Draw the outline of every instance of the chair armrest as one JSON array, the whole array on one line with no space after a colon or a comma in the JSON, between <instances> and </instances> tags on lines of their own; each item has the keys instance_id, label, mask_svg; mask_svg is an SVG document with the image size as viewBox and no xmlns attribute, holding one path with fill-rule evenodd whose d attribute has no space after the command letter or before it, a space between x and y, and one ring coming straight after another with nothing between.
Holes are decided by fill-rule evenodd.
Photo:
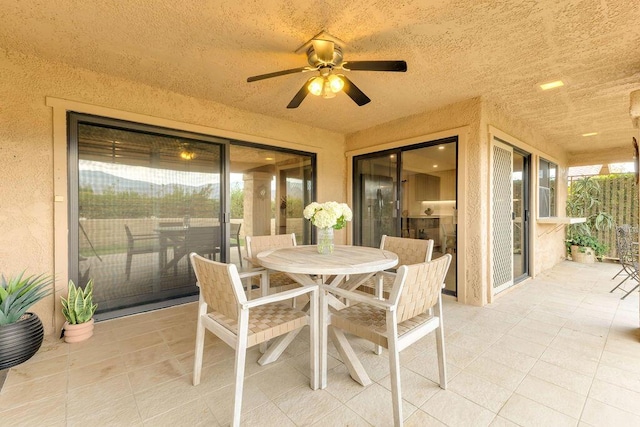
<instances>
[{"instance_id":1,"label":"chair armrest","mask_svg":"<svg viewBox=\"0 0 640 427\"><path fill-rule=\"evenodd\" d=\"M143 235L133 235L132 237L134 241L139 240L145 240L158 239L159 237L158 235L152 234L147 234Z\"/></svg>"},{"instance_id":2,"label":"chair armrest","mask_svg":"<svg viewBox=\"0 0 640 427\"><path fill-rule=\"evenodd\" d=\"M241 279L245 278L258 276L266 274L266 269L262 268L255 268L257 269L253 269L244 271L238 273Z\"/></svg>"},{"instance_id":3,"label":"chair armrest","mask_svg":"<svg viewBox=\"0 0 640 427\"><path fill-rule=\"evenodd\" d=\"M270 295L247 301L241 304L243 309L247 309L258 306L270 303L282 301L289 299L308 293L319 290L317 285L309 285L286 291Z\"/></svg>"},{"instance_id":4,"label":"chair armrest","mask_svg":"<svg viewBox=\"0 0 640 427\"><path fill-rule=\"evenodd\" d=\"M331 293L338 296L343 297L349 300L363 303L367 304L383 309L393 311L395 310L395 305L391 304L386 300L381 300L376 297L363 294L339 288L329 285L322 285L323 290Z\"/></svg>"}]
</instances>

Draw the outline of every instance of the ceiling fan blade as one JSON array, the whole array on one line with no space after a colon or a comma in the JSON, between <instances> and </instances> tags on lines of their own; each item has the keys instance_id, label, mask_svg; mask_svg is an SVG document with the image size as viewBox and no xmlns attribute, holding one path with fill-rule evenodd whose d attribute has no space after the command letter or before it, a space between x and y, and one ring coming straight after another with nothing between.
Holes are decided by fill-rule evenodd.
<instances>
[{"instance_id":1,"label":"ceiling fan blade","mask_svg":"<svg viewBox=\"0 0 640 427\"><path fill-rule=\"evenodd\" d=\"M318 59L319 60L324 63L330 63L333 61L334 51L334 42L328 40L314 39L312 41L314 50Z\"/></svg>"},{"instance_id":2,"label":"ceiling fan blade","mask_svg":"<svg viewBox=\"0 0 640 427\"><path fill-rule=\"evenodd\" d=\"M340 75L340 78L344 81L344 85L343 90L358 106L362 106L372 101L354 84L345 76Z\"/></svg>"},{"instance_id":3,"label":"ceiling fan blade","mask_svg":"<svg viewBox=\"0 0 640 427\"><path fill-rule=\"evenodd\" d=\"M291 69L275 72L254 76L247 78L247 82L251 82L280 76L302 72L314 70L314 68L306 67L301 67L299 68Z\"/></svg>"},{"instance_id":4,"label":"ceiling fan blade","mask_svg":"<svg viewBox=\"0 0 640 427\"><path fill-rule=\"evenodd\" d=\"M309 82L307 80L302 87L296 94L287 106L290 109L297 108L309 93L308 86Z\"/></svg>"},{"instance_id":5,"label":"ceiling fan blade","mask_svg":"<svg viewBox=\"0 0 640 427\"><path fill-rule=\"evenodd\" d=\"M403 72L407 72L407 65L405 61L399 60L401 61L350 61L343 63L342 68L347 70L358 71L382 71Z\"/></svg>"}]
</instances>

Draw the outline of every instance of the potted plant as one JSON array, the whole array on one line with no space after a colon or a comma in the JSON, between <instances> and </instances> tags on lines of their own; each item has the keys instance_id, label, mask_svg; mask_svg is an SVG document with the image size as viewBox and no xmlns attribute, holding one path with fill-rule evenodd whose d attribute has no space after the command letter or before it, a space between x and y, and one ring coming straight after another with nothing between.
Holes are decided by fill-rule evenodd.
<instances>
[{"instance_id":1,"label":"potted plant","mask_svg":"<svg viewBox=\"0 0 640 427\"><path fill-rule=\"evenodd\" d=\"M599 210L601 189L598 181L593 177L586 177L572 182L567 203L567 216L586 218L585 223L572 224L567 227L567 237L566 241L567 249L574 261L588 263L594 263L596 258L600 258L607 252L607 247L598 240L596 236L598 231L612 228L614 221L611 215Z\"/></svg>"},{"instance_id":2,"label":"potted plant","mask_svg":"<svg viewBox=\"0 0 640 427\"><path fill-rule=\"evenodd\" d=\"M68 292L67 298L61 297L63 307L62 311L66 321L63 326L62 335L67 343L74 343L84 341L93 335L94 323L93 316L98 305L93 303L93 281L89 280L85 288L80 287L76 287L73 281L69 281Z\"/></svg>"},{"instance_id":3,"label":"potted plant","mask_svg":"<svg viewBox=\"0 0 640 427\"><path fill-rule=\"evenodd\" d=\"M53 277L42 275L24 277L24 271L18 275L8 279L2 274L0 281L0 370L6 369L24 362L31 358L39 349L44 339L44 329L42 323L37 314L27 311L33 305L51 293L49 286L53 283Z\"/></svg>"}]
</instances>

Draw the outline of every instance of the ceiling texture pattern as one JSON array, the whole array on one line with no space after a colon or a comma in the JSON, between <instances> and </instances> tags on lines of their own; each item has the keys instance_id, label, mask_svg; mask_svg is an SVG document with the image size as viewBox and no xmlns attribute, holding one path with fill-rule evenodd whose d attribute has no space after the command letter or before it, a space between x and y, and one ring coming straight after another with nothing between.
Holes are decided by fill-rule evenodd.
<instances>
[{"instance_id":1,"label":"ceiling texture pattern","mask_svg":"<svg viewBox=\"0 0 640 427\"><path fill-rule=\"evenodd\" d=\"M47 1L0 0L0 47L112 75L269 116L281 118L347 134L474 97L481 96L504 109L554 143L560 144L570 153L628 147L634 131L629 115L629 93L640 88L640 0L425 0L337 1L333 0L187 1L156 1L122 0L115 2L61 0ZM307 65L305 53L294 52L322 29L342 40L345 60L407 60L407 73L347 72L348 77L373 100L369 105L358 107L343 93L330 100L309 95L297 110L284 108L312 73L294 74L247 84L246 77ZM564 80L565 87L543 92L537 85L554 80ZM588 140L581 134L599 132Z\"/></svg>"}]
</instances>

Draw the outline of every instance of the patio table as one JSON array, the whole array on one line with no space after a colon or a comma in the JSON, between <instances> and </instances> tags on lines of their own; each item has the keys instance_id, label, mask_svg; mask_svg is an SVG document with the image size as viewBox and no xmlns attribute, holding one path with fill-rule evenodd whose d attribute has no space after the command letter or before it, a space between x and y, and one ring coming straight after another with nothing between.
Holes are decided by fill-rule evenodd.
<instances>
[{"instance_id":1,"label":"patio table","mask_svg":"<svg viewBox=\"0 0 640 427\"><path fill-rule=\"evenodd\" d=\"M353 290L377 272L394 267L398 261L397 255L391 252L377 248L337 245L332 254L318 254L316 246L299 246L263 251L256 256L259 264L268 269L284 272L302 286L314 286L319 283L323 285L334 286L349 290ZM331 337L353 379L363 385L368 385L371 381L350 346L345 346L346 338L340 332L332 331ZM321 388L326 388L326 378L325 371L327 353L326 351L327 339L321 322L321 343L320 366L322 374L321 381ZM280 351L277 345L272 345L273 353L270 357L275 360L293 338L282 336L283 347ZM330 295L325 296L321 291L321 299L328 298L327 303L338 310L344 308L345 304ZM321 321L326 318L324 312L326 305L321 301Z\"/></svg>"}]
</instances>

